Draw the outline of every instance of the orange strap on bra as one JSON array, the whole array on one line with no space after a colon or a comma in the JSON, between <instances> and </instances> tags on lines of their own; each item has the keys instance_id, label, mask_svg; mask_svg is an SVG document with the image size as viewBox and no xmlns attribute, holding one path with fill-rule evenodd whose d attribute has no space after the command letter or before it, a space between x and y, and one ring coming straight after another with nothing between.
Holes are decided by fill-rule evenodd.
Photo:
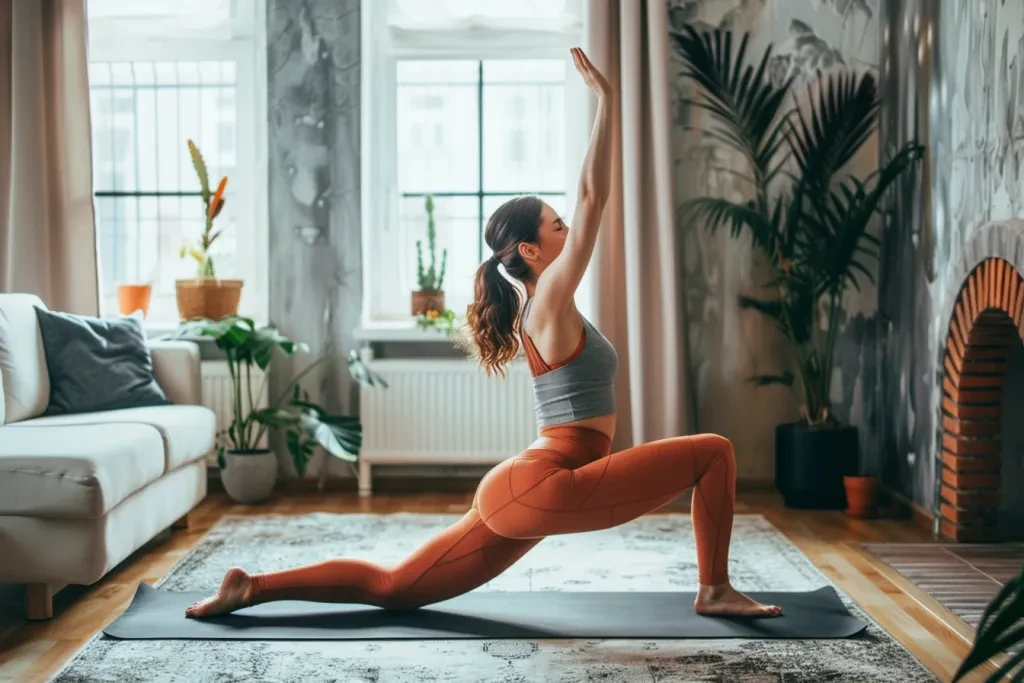
<instances>
[{"instance_id":1,"label":"orange strap on bra","mask_svg":"<svg viewBox=\"0 0 1024 683\"><path fill-rule=\"evenodd\" d=\"M583 350L586 340L586 330L584 326L578 346L568 358L559 362L552 366L548 365L543 359L525 330L522 330L522 337L529 368L532 376L536 377L542 374L552 371L569 363L577 357Z\"/></svg>"}]
</instances>

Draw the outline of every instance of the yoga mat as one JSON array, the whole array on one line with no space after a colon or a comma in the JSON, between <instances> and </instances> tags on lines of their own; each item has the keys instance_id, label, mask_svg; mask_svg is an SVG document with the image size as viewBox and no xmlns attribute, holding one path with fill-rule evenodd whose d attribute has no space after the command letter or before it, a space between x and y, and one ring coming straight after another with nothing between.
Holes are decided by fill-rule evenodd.
<instances>
[{"instance_id":1,"label":"yoga mat","mask_svg":"<svg viewBox=\"0 0 1024 683\"><path fill-rule=\"evenodd\" d=\"M245 608L232 614L203 619L187 619L184 609L207 593L162 591L142 583L126 611L103 631L107 636L123 639L256 640L537 639L708 639L731 638L764 639L831 639L851 637L866 629L867 623L850 615L832 586L809 592L750 592L754 600L783 606L783 616L771 618L706 617L693 613L694 592L588 592L566 591L519 592L475 591L416 610L390 611L374 607L295 601L270 602Z\"/></svg>"}]
</instances>

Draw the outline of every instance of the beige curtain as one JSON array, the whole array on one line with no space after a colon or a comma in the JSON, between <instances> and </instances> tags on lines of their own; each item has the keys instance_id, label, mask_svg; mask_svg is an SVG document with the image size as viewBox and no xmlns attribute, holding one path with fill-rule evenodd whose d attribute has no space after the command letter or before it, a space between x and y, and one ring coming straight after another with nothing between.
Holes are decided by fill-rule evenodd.
<instances>
[{"instance_id":1,"label":"beige curtain","mask_svg":"<svg viewBox=\"0 0 1024 683\"><path fill-rule=\"evenodd\" d=\"M96 247L92 193L91 139L87 61L85 0L0 0L0 292L34 292L52 309L90 315L99 313Z\"/></svg>"},{"instance_id":2,"label":"beige curtain","mask_svg":"<svg viewBox=\"0 0 1024 683\"><path fill-rule=\"evenodd\" d=\"M672 169L672 122L670 112L668 17L666 0L587 0L585 51L618 89L620 106L616 119L613 188L591 269L591 305L598 325L617 349L620 359L616 398L620 416L612 448L618 449L662 438L691 433L695 425L689 391L685 328L684 289L675 229Z\"/></svg>"}]
</instances>

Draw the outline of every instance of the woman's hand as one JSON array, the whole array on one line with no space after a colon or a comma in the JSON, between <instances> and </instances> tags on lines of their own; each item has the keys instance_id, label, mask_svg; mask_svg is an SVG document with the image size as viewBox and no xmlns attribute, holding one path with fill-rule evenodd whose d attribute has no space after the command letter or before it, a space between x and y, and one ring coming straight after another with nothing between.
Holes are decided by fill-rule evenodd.
<instances>
[{"instance_id":1,"label":"woman's hand","mask_svg":"<svg viewBox=\"0 0 1024 683\"><path fill-rule=\"evenodd\" d=\"M571 50L576 68L582 76L585 83L599 95L604 96L612 94L612 86L602 73L592 64L581 48L572 48Z\"/></svg>"}]
</instances>

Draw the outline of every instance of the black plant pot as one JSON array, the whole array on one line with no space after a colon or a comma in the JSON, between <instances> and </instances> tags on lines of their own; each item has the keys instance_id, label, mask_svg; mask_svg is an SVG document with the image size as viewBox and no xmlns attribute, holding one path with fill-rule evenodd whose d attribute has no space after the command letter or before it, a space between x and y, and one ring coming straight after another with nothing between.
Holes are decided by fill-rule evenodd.
<instances>
[{"instance_id":1,"label":"black plant pot","mask_svg":"<svg viewBox=\"0 0 1024 683\"><path fill-rule=\"evenodd\" d=\"M857 428L853 426L829 427L810 427L802 423L788 423L776 427L775 440L775 481L787 507L802 509L842 509L847 505L843 477L857 473L859 464L859 445Z\"/></svg>"}]
</instances>

